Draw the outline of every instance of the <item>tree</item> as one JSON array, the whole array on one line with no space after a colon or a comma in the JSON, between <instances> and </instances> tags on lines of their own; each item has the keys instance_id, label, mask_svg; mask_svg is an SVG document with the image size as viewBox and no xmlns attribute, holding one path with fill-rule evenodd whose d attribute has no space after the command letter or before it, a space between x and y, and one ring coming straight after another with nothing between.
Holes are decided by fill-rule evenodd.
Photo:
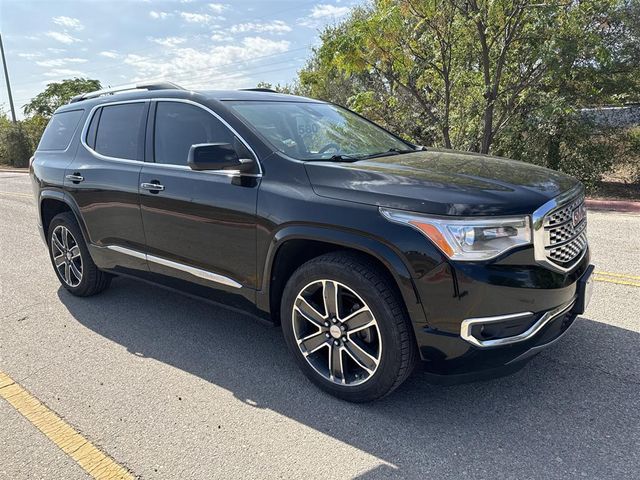
<instances>
[{"instance_id":1,"label":"tree","mask_svg":"<svg viewBox=\"0 0 640 480\"><path fill-rule=\"evenodd\" d=\"M527 0L376 0L368 7L356 8L344 22L327 28L321 34L322 43L299 75L300 89L320 98L345 104L397 131L406 133L416 143L507 155L579 174L589 165L589 179L595 178L610 165L598 160L602 144L590 144L593 131L586 125L577 126L577 112L581 107L633 101L640 99L640 9L638 0L549 0L542 2ZM579 131L579 145L574 145Z\"/></svg>"},{"instance_id":2,"label":"tree","mask_svg":"<svg viewBox=\"0 0 640 480\"><path fill-rule=\"evenodd\" d=\"M45 90L32 99L29 103L23 106L24 113L28 116L33 115L40 115L46 117L50 117L55 111L59 107L69 102L71 98L77 95L100 89L101 85L99 81L92 79L74 78L48 84Z\"/></svg>"}]
</instances>

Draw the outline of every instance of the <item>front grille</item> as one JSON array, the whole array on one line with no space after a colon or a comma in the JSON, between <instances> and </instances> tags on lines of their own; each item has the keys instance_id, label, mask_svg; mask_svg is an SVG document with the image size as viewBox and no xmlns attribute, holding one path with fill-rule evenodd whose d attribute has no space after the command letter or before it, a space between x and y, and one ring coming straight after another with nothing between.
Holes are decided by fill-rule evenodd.
<instances>
[{"instance_id":1,"label":"front grille","mask_svg":"<svg viewBox=\"0 0 640 480\"><path fill-rule=\"evenodd\" d=\"M587 222L585 211L584 197L581 195L564 205L548 213L544 218L544 244L546 257L551 262L564 268L570 267L572 262L581 257L587 246L586 228Z\"/></svg>"}]
</instances>

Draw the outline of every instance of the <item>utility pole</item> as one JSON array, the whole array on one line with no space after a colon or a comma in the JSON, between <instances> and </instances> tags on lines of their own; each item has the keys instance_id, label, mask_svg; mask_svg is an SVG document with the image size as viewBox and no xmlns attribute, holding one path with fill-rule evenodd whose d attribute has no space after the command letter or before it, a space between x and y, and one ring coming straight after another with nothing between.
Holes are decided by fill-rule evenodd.
<instances>
[{"instance_id":1,"label":"utility pole","mask_svg":"<svg viewBox=\"0 0 640 480\"><path fill-rule=\"evenodd\" d=\"M2 58L3 65L8 94L13 123L15 124L17 122L11 89L6 59L3 46L1 33L0 35L0 51Z\"/></svg>"}]
</instances>

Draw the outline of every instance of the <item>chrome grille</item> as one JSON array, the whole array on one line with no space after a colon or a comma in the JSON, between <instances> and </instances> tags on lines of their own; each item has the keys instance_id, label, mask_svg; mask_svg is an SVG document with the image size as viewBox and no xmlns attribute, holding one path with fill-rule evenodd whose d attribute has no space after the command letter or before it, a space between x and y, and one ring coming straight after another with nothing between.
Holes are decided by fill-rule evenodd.
<instances>
[{"instance_id":1,"label":"chrome grille","mask_svg":"<svg viewBox=\"0 0 640 480\"><path fill-rule=\"evenodd\" d=\"M584 197L581 195L564 205L548 213L544 218L543 224L544 228L544 241L545 253L548 260L557 265L566 268L573 262L582 255L587 246L586 226L587 222L585 210ZM579 222L574 225L574 221Z\"/></svg>"}]
</instances>

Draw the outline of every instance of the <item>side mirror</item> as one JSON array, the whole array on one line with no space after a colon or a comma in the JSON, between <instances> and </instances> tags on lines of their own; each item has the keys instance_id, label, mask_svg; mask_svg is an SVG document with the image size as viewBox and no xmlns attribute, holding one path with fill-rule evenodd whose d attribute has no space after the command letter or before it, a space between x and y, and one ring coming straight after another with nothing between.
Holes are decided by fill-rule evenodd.
<instances>
[{"instance_id":1,"label":"side mirror","mask_svg":"<svg viewBox=\"0 0 640 480\"><path fill-rule=\"evenodd\" d=\"M199 171L206 170L232 170L247 171L253 166L253 160L247 159L240 159L233 145L226 143L211 143L209 144L196 144L191 146L188 155L188 164L191 169Z\"/></svg>"}]
</instances>

